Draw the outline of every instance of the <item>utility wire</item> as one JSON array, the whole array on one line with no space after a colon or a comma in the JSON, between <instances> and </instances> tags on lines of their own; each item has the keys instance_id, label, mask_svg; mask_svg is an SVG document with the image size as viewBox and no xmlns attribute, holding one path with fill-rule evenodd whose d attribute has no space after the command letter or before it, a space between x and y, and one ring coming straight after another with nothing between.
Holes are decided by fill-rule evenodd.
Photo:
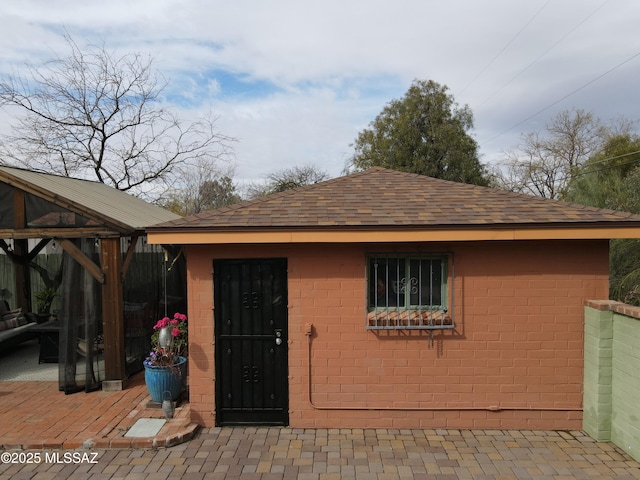
<instances>
[{"instance_id":1,"label":"utility wire","mask_svg":"<svg viewBox=\"0 0 640 480\"><path fill-rule=\"evenodd\" d=\"M608 165L597 169L574 173L558 180L561 181L569 180L576 177L593 173L597 173L615 168L629 165L640 162L640 158L636 158L625 162L619 163L612 165ZM602 161L594 162L592 164L600 163L606 161L624 157L640 153L640 151L638 151L614 157Z\"/></svg>"},{"instance_id":2,"label":"utility wire","mask_svg":"<svg viewBox=\"0 0 640 480\"><path fill-rule=\"evenodd\" d=\"M548 0L528 21L507 43L480 71L462 90L460 93L462 93L468 89L496 60L505 52L508 48L534 20L546 7L552 0Z\"/></svg>"},{"instance_id":3,"label":"utility wire","mask_svg":"<svg viewBox=\"0 0 640 480\"><path fill-rule=\"evenodd\" d=\"M611 0L605 0L603 3L565 34L543 53L521 70L507 82L491 94L477 106L478 108L482 106L497 94L503 90L522 74L546 55L575 31L607 4Z\"/></svg>"},{"instance_id":4,"label":"utility wire","mask_svg":"<svg viewBox=\"0 0 640 480\"><path fill-rule=\"evenodd\" d=\"M594 165L625 157L637 154L640 154L640 150L632 152L631 152L611 157L606 158L601 160L594 161L589 163L589 165Z\"/></svg>"},{"instance_id":5,"label":"utility wire","mask_svg":"<svg viewBox=\"0 0 640 480\"><path fill-rule=\"evenodd\" d=\"M555 101L533 114L527 117L521 121L499 133L485 142L484 143L489 143L511 130L523 124L561 102L573 95L589 86L622 66L628 63L640 55L639 51L632 56L601 74L579 87Z\"/></svg>"},{"instance_id":6,"label":"utility wire","mask_svg":"<svg viewBox=\"0 0 640 480\"><path fill-rule=\"evenodd\" d=\"M600 168L571 174L554 180L554 183L559 183L567 181L579 176L595 173L597 173L615 168L634 164L635 163L640 163L640 157L635 159L613 165L608 165ZM631 152L593 162L589 165L594 165L633 155L640 154L640 150ZM523 184L523 186L535 186L535 182L531 180L526 180Z\"/></svg>"}]
</instances>

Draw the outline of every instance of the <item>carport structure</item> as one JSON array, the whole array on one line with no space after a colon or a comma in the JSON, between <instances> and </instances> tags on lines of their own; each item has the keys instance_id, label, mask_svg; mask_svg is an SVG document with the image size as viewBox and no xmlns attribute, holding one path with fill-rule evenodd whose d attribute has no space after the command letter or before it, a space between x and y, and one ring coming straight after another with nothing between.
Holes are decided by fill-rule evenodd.
<instances>
[{"instance_id":1,"label":"carport structure","mask_svg":"<svg viewBox=\"0 0 640 480\"><path fill-rule=\"evenodd\" d=\"M95 317L103 319L101 328L104 342L104 380L111 389L122 388L126 376L123 283L140 239L144 238L148 226L180 218L173 213L101 183L30 171L11 167L0 166L0 249L11 258L15 268L15 304L26 312L31 311L30 262L51 242L55 242L97 282L96 298L102 299L94 303L98 310ZM64 281L60 289L67 287L68 291L61 293L73 299L77 285ZM96 246L95 256L82 250L83 241Z\"/></svg>"}]
</instances>

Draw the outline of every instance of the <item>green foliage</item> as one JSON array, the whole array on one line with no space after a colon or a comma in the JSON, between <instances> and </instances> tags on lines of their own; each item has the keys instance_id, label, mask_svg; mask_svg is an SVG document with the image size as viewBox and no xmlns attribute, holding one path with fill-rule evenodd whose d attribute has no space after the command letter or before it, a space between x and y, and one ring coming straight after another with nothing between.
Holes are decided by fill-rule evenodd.
<instances>
[{"instance_id":1,"label":"green foliage","mask_svg":"<svg viewBox=\"0 0 640 480\"><path fill-rule=\"evenodd\" d=\"M611 241L610 254L610 298L632 305L640 306L640 239L617 239Z\"/></svg>"},{"instance_id":2,"label":"green foliage","mask_svg":"<svg viewBox=\"0 0 640 480\"><path fill-rule=\"evenodd\" d=\"M212 178L204 180L201 178L196 182L189 183L183 188L167 194L166 199L162 202L162 206L179 215L185 216L199 213L205 211L227 206L240 201L242 197L236 192L236 187L231 177L225 175L217 178Z\"/></svg>"},{"instance_id":3,"label":"green foliage","mask_svg":"<svg viewBox=\"0 0 640 480\"><path fill-rule=\"evenodd\" d=\"M154 331L151 337L152 350L143 363L148 366L173 366L177 361L180 356L188 355L188 327L186 315L176 312L172 318L166 317L159 320L154 326ZM160 332L164 329L169 329L171 340L169 348L164 348L160 343Z\"/></svg>"},{"instance_id":4,"label":"green foliage","mask_svg":"<svg viewBox=\"0 0 640 480\"><path fill-rule=\"evenodd\" d=\"M638 177L640 173L639 167L640 155L640 138L628 134L614 136L607 140L601 151L590 158L580 169L570 181L567 188L566 199L578 203L610 209L640 213L640 203L637 185Z\"/></svg>"},{"instance_id":5,"label":"green foliage","mask_svg":"<svg viewBox=\"0 0 640 480\"><path fill-rule=\"evenodd\" d=\"M209 210L230 205L239 201L240 201L240 196L236 193L235 186L232 179L227 176L223 176L223 177L202 183L199 188L199 197L201 201L201 210Z\"/></svg>"},{"instance_id":6,"label":"green foliage","mask_svg":"<svg viewBox=\"0 0 640 480\"><path fill-rule=\"evenodd\" d=\"M54 300L58 295L57 290L53 288L44 288L38 292L35 296L37 307L38 313L49 313L52 304Z\"/></svg>"},{"instance_id":7,"label":"green foliage","mask_svg":"<svg viewBox=\"0 0 640 480\"><path fill-rule=\"evenodd\" d=\"M588 160L568 184L566 200L597 207L625 211L640 214L640 153L640 138L629 134L613 136L607 141L601 151ZM616 239L611 241L610 252L610 298L640 306L640 239Z\"/></svg>"},{"instance_id":8,"label":"green foliage","mask_svg":"<svg viewBox=\"0 0 640 480\"><path fill-rule=\"evenodd\" d=\"M375 119L368 128L360 132L353 145L355 152L351 160L352 165L357 171L377 166L435 177L458 182L482 185L489 185L484 168L479 161L476 142L468 133L473 127L473 115L468 106L459 107L446 87L433 81L421 81L415 80L402 100L392 100Z\"/></svg>"}]
</instances>

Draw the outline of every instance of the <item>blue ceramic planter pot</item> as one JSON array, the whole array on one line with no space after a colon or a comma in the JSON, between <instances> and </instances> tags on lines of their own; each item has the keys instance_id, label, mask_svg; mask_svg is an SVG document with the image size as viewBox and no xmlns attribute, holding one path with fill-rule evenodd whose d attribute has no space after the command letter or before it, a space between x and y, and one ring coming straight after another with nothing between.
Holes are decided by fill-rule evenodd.
<instances>
[{"instance_id":1,"label":"blue ceramic planter pot","mask_svg":"<svg viewBox=\"0 0 640 480\"><path fill-rule=\"evenodd\" d=\"M186 357L179 357L178 362L173 367L163 366L151 366L145 365L145 382L152 401L157 402L161 402L168 399L172 401L177 400L185 384L187 372L187 361Z\"/></svg>"}]
</instances>

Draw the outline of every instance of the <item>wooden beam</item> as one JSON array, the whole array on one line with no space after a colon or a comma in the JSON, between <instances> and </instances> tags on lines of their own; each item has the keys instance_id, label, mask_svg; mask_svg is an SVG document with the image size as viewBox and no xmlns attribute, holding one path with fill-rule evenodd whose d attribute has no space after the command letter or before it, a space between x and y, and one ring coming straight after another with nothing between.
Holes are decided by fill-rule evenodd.
<instances>
[{"instance_id":1,"label":"wooden beam","mask_svg":"<svg viewBox=\"0 0 640 480\"><path fill-rule=\"evenodd\" d=\"M123 282L126 277L128 269L132 260L139 237L138 235L133 235L125 256L123 263L122 270L122 278Z\"/></svg>"},{"instance_id":2,"label":"wooden beam","mask_svg":"<svg viewBox=\"0 0 640 480\"><path fill-rule=\"evenodd\" d=\"M102 310L104 343L105 373L105 382L125 381L126 376L123 289L121 259L120 239L103 239L101 243L100 256L102 268L105 275L105 281L102 287Z\"/></svg>"},{"instance_id":3,"label":"wooden beam","mask_svg":"<svg viewBox=\"0 0 640 480\"><path fill-rule=\"evenodd\" d=\"M28 255L28 240L24 239L20 240L15 239L14 242L14 265L15 277L16 299L16 307L21 308L25 312L31 311L31 287L29 262L25 261Z\"/></svg>"},{"instance_id":4,"label":"wooden beam","mask_svg":"<svg viewBox=\"0 0 640 480\"><path fill-rule=\"evenodd\" d=\"M26 259L28 254L28 241L25 239L14 239L14 262L16 298L16 306L23 309L23 311L30 311L31 293L31 287L29 263ZM14 229L25 229L27 225L26 215L25 192L18 189L13 189L14 215Z\"/></svg>"},{"instance_id":5,"label":"wooden beam","mask_svg":"<svg viewBox=\"0 0 640 480\"><path fill-rule=\"evenodd\" d=\"M62 238L56 238L56 240L62 248L90 273L92 277L102 284L105 284L105 275L101 268L97 265L69 240ZM100 241L104 242L108 239L103 239Z\"/></svg>"},{"instance_id":6,"label":"wooden beam","mask_svg":"<svg viewBox=\"0 0 640 480\"><path fill-rule=\"evenodd\" d=\"M42 250L49 243L50 239L41 239L39 243L26 255L26 259L23 260L30 263ZM0 247L14 262L18 262L23 261L18 258L12 250L10 250L8 245L5 240L0 238Z\"/></svg>"},{"instance_id":7,"label":"wooden beam","mask_svg":"<svg viewBox=\"0 0 640 480\"><path fill-rule=\"evenodd\" d=\"M80 227L76 228L44 228L0 229L0 237L5 238L21 239L42 238L92 238L96 237L103 238L115 238L120 236L120 234L112 230L105 229L105 227Z\"/></svg>"},{"instance_id":8,"label":"wooden beam","mask_svg":"<svg viewBox=\"0 0 640 480\"><path fill-rule=\"evenodd\" d=\"M27 258L27 262L29 262L33 261L36 256L42 251L51 240L52 239L44 238L46 239L41 239L39 243L29 252Z\"/></svg>"},{"instance_id":9,"label":"wooden beam","mask_svg":"<svg viewBox=\"0 0 640 480\"><path fill-rule=\"evenodd\" d=\"M16 229L23 229L27 227L26 215L25 196L25 192L18 189L13 189L14 203L14 223L13 227Z\"/></svg>"},{"instance_id":10,"label":"wooden beam","mask_svg":"<svg viewBox=\"0 0 640 480\"><path fill-rule=\"evenodd\" d=\"M0 249L2 249L6 255L10 257L12 261L16 261L14 252L13 251L9 249L9 245L7 244L5 240L0 238Z\"/></svg>"}]
</instances>

